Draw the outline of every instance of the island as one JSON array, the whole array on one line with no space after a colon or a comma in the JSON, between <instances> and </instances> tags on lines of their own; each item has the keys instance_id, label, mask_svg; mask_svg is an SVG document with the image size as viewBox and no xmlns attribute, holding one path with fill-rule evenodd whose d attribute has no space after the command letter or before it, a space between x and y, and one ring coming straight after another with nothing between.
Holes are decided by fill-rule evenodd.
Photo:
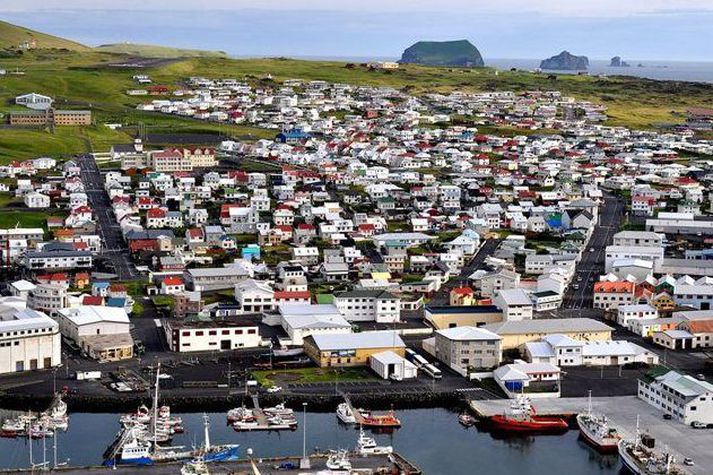
<instances>
[{"instance_id":1,"label":"island","mask_svg":"<svg viewBox=\"0 0 713 475\"><path fill-rule=\"evenodd\" d=\"M403 53L399 62L403 64L416 64L432 66L484 67L484 63L483 59L478 49L469 40L457 40L455 41L420 41L407 48Z\"/></svg>"},{"instance_id":2,"label":"island","mask_svg":"<svg viewBox=\"0 0 713 475\"><path fill-rule=\"evenodd\" d=\"M614 56L610 61L610 67L630 67L630 64L625 61L619 56Z\"/></svg>"},{"instance_id":3,"label":"island","mask_svg":"<svg viewBox=\"0 0 713 475\"><path fill-rule=\"evenodd\" d=\"M557 55L541 61L540 69L547 70L586 70L589 64L589 59L585 56L576 56L565 50Z\"/></svg>"}]
</instances>

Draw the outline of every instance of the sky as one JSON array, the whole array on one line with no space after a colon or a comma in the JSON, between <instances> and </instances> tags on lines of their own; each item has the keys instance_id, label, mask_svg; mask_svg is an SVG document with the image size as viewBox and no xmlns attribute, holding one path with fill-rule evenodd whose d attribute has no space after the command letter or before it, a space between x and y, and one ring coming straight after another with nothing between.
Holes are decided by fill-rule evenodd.
<instances>
[{"instance_id":1,"label":"sky","mask_svg":"<svg viewBox=\"0 0 713 475\"><path fill-rule=\"evenodd\" d=\"M221 50L241 56L397 57L406 47L418 40L469 39L486 58L544 58L565 50L592 58L607 59L615 55L637 60L658 59L696 61L713 61L713 0L340 0L0 0L0 19L73 39L91 45L124 41Z\"/></svg>"}]
</instances>

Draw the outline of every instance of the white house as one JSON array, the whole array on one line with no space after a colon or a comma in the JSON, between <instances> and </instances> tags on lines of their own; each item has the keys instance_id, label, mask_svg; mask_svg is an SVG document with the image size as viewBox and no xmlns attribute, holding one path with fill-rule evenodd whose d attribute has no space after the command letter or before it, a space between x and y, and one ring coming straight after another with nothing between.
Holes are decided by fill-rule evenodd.
<instances>
[{"instance_id":1,"label":"white house","mask_svg":"<svg viewBox=\"0 0 713 475\"><path fill-rule=\"evenodd\" d=\"M37 209L44 209L50 207L50 200L49 196L43 194L38 192L31 192L24 195L24 203L28 208Z\"/></svg>"},{"instance_id":2,"label":"white house","mask_svg":"<svg viewBox=\"0 0 713 475\"><path fill-rule=\"evenodd\" d=\"M235 300L245 312L261 312L271 310L275 308L274 291L266 282L258 281L251 278L235 284Z\"/></svg>"},{"instance_id":3,"label":"white house","mask_svg":"<svg viewBox=\"0 0 713 475\"><path fill-rule=\"evenodd\" d=\"M259 318L254 318L243 315L236 316L224 316L210 320L206 319L186 320L166 319L162 320L162 324L170 350L177 352L216 351L228 351L243 348L254 348L260 346L262 341L259 331Z\"/></svg>"},{"instance_id":4,"label":"white house","mask_svg":"<svg viewBox=\"0 0 713 475\"><path fill-rule=\"evenodd\" d=\"M399 381L406 379L416 378L418 369L414 364L390 350L373 354L369 357L370 368L383 379L391 379Z\"/></svg>"},{"instance_id":5,"label":"white house","mask_svg":"<svg viewBox=\"0 0 713 475\"><path fill-rule=\"evenodd\" d=\"M504 289L497 292L493 301L493 304L503 311L504 320L515 320L532 319L533 315L533 303L528 294L522 289Z\"/></svg>"},{"instance_id":6,"label":"white house","mask_svg":"<svg viewBox=\"0 0 713 475\"><path fill-rule=\"evenodd\" d=\"M386 291L374 290L355 290L336 294L334 301L337 308L344 317L349 321L374 321L378 323L391 323L400 321L400 298Z\"/></svg>"},{"instance_id":7,"label":"white house","mask_svg":"<svg viewBox=\"0 0 713 475\"><path fill-rule=\"evenodd\" d=\"M627 305L619 305L617 312L617 324L630 329L632 320L648 320L655 319L659 317L657 309L651 305L647 304L631 304Z\"/></svg>"}]
</instances>

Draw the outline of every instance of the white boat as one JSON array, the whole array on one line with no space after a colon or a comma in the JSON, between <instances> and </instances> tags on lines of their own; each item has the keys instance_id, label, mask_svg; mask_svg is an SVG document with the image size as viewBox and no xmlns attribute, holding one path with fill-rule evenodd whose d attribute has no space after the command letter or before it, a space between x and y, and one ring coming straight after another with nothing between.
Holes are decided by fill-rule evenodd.
<instances>
[{"instance_id":1,"label":"white boat","mask_svg":"<svg viewBox=\"0 0 713 475\"><path fill-rule=\"evenodd\" d=\"M304 353L304 349L300 347L294 348L290 348L283 346L278 349L272 349L274 357L287 357L296 356L300 355Z\"/></svg>"},{"instance_id":2,"label":"white boat","mask_svg":"<svg viewBox=\"0 0 713 475\"><path fill-rule=\"evenodd\" d=\"M347 471L351 470L352 466L347 456L347 450L339 450L330 454L326 462L326 467L332 470L343 470Z\"/></svg>"},{"instance_id":3,"label":"white boat","mask_svg":"<svg viewBox=\"0 0 713 475\"><path fill-rule=\"evenodd\" d=\"M393 446L378 446L375 439L373 437L367 436L362 427L360 427L359 437L357 443L356 451L360 456L379 455L387 455L393 453Z\"/></svg>"},{"instance_id":4,"label":"white boat","mask_svg":"<svg viewBox=\"0 0 713 475\"><path fill-rule=\"evenodd\" d=\"M648 437L644 440L640 434L638 426L638 416L635 440L621 439L618 443L618 453L623 466L629 472L635 475L687 475L688 473L675 463L675 459L670 453L657 451L654 447L655 443L653 438Z\"/></svg>"},{"instance_id":5,"label":"white boat","mask_svg":"<svg viewBox=\"0 0 713 475\"><path fill-rule=\"evenodd\" d=\"M590 392L589 402L587 411L577 415L577 420L582 438L599 451L603 453L615 453L618 449L618 444L621 437L615 428L610 427L606 416L601 414L596 414L592 413L591 396Z\"/></svg>"},{"instance_id":6,"label":"white boat","mask_svg":"<svg viewBox=\"0 0 713 475\"><path fill-rule=\"evenodd\" d=\"M293 409L287 408L283 402L273 407L263 409L263 412L267 415L278 415L284 417L294 417L294 413Z\"/></svg>"},{"instance_id":7,"label":"white boat","mask_svg":"<svg viewBox=\"0 0 713 475\"><path fill-rule=\"evenodd\" d=\"M181 475L210 475L207 465L203 459L199 458L187 463L182 467L180 471Z\"/></svg>"},{"instance_id":8,"label":"white boat","mask_svg":"<svg viewBox=\"0 0 713 475\"><path fill-rule=\"evenodd\" d=\"M228 422L233 423L239 421L245 421L243 420L254 418L254 414L252 410L244 407L238 407L228 411L227 416Z\"/></svg>"},{"instance_id":9,"label":"white boat","mask_svg":"<svg viewBox=\"0 0 713 475\"><path fill-rule=\"evenodd\" d=\"M251 430L256 428L259 427L259 423L255 420L249 420L244 421L235 421L233 424L233 428L236 430Z\"/></svg>"},{"instance_id":10,"label":"white boat","mask_svg":"<svg viewBox=\"0 0 713 475\"><path fill-rule=\"evenodd\" d=\"M345 402L338 404L336 412L337 417L342 423L347 424L354 424L357 422L352 410L350 406Z\"/></svg>"}]
</instances>

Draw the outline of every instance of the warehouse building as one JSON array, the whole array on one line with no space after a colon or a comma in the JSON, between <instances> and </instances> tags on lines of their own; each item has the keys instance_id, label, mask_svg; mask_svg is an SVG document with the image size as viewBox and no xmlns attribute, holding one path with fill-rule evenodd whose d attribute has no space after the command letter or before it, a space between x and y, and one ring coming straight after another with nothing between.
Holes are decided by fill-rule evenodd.
<instances>
[{"instance_id":1,"label":"warehouse building","mask_svg":"<svg viewBox=\"0 0 713 475\"><path fill-rule=\"evenodd\" d=\"M304 343L305 353L321 367L332 367L363 366L368 365L370 356L386 351L392 351L403 358L406 346L396 331L366 331L366 332L346 334L331 334L313 335L305 338Z\"/></svg>"}]
</instances>

